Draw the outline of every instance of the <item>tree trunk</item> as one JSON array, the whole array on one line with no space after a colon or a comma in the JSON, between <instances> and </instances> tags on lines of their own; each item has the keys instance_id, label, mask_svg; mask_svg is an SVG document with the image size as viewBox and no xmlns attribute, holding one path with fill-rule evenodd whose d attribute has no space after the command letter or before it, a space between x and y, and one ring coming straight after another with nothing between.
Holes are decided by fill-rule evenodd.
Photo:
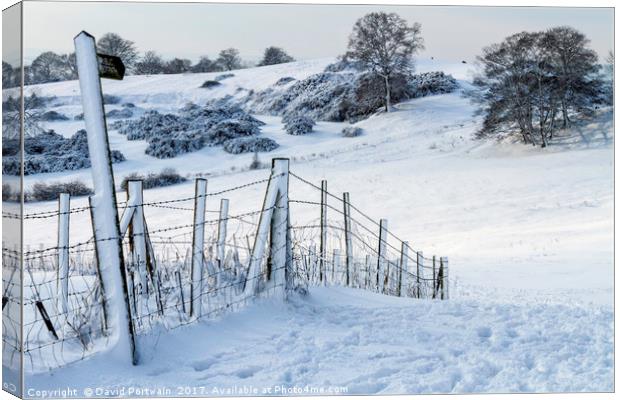
<instances>
[{"instance_id":1,"label":"tree trunk","mask_svg":"<svg viewBox=\"0 0 620 400\"><path fill-rule=\"evenodd\" d=\"M570 120L569 120L568 116L567 105L565 100L563 99L561 103L562 107L563 121L563 129L567 128L569 125Z\"/></svg>"},{"instance_id":2,"label":"tree trunk","mask_svg":"<svg viewBox=\"0 0 620 400\"><path fill-rule=\"evenodd\" d=\"M385 110L386 112L390 112L391 108L391 94L390 89L389 76L388 75L384 75L386 93L385 100Z\"/></svg>"}]
</instances>

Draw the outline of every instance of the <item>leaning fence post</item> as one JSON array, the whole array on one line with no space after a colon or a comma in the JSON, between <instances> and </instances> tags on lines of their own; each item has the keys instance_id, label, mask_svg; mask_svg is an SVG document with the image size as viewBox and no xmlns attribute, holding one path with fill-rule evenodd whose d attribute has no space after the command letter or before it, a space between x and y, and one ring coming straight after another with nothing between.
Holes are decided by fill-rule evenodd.
<instances>
[{"instance_id":1,"label":"leaning fence post","mask_svg":"<svg viewBox=\"0 0 620 400\"><path fill-rule=\"evenodd\" d=\"M408 242L404 241L401 247L401 256L399 272L399 296L404 297L408 296L407 290L408 286L408 255L409 247Z\"/></svg>"},{"instance_id":2,"label":"leaning fence post","mask_svg":"<svg viewBox=\"0 0 620 400\"><path fill-rule=\"evenodd\" d=\"M326 263L325 261L327 254L326 248L327 244L327 181L322 179L321 184L321 206L320 224L321 228L320 237L319 272L320 281L324 284L326 283Z\"/></svg>"},{"instance_id":3,"label":"leaning fence post","mask_svg":"<svg viewBox=\"0 0 620 400\"><path fill-rule=\"evenodd\" d=\"M145 221L143 211L143 182L140 180L128 180L126 192L127 190L128 207L133 207L129 236L132 249L137 261L136 266L139 275L143 293L147 292L147 251ZM129 203L130 198L131 202Z\"/></svg>"},{"instance_id":4,"label":"leaning fence post","mask_svg":"<svg viewBox=\"0 0 620 400\"><path fill-rule=\"evenodd\" d=\"M59 197L58 242L58 275L57 282L58 304L58 310L65 315L68 311L68 292L69 270L69 240L70 218L70 194L62 192Z\"/></svg>"},{"instance_id":5,"label":"leaning fence post","mask_svg":"<svg viewBox=\"0 0 620 400\"><path fill-rule=\"evenodd\" d=\"M385 275L385 261L386 251L387 229L387 219L380 219L380 228L378 248L377 269L377 292L384 292L384 285L382 286L384 282Z\"/></svg>"},{"instance_id":6,"label":"leaning fence post","mask_svg":"<svg viewBox=\"0 0 620 400\"><path fill-rule=\"evenodd\" d=\"M220 208L218 230L217 253L217 258L219 265L220 271L224 266L225 250L226 242L227 228L227 224L229 205L229 199L221 199Z\"/></svg>"},{"instance_id":7,"label":"leaning fence post","mask_svg":"<svg viewBox=\"0 0 620 400\"><path fill-rule=\"evenodd\" d=\"M289 188L289 159L285 158L275 158L272 162L273 173L278 177L276 182L278 190L272 217L271 225L271 241L270 252L273 268L272 273L273 287L284 297L291 283L292 273L289 269L291 268L291 263L289 251L291 241L289 227L288 186Z\"/></svg>"},{"instance_id":8,"label":"leaning fence post","mask_svg":"<svg viewBox=\"0 0 620 400\"><path fill-rule=\"evenodd\" d=\"M203 283L204 253L203 255L204 243L205 217L206 203L207 180L203 178L196 178L195 183L194 216L193 226L191 282L190 289L190 317L200 318L201 314L201 310Z\"/></svg>"},{"instance_id":9,"label":"leaning fence post","mask_svg":"<svg viewBox=\"0 0 620 400\"><path fill-rule=\"evenodd\" d=\"M416 279L417 299L421 298L421 283L424 265L423 261L424 257L423 256L423 252L419 251L416 254Z\"/></svg>"},{"instance_id":10,"label":"leaning fence post","mask_svg":"<svg viewBox=\"0 0 620 400\"><path fill-rule=\"evenodd\" d=\"M94 37L83 31L74 38L76 59L91 166L95 194L89 198L93 223L97 263L100 274L102 290L104 294L106 313L108 320L108 327L112 330L114 338L111 345L120 358L130 355L133 365L137 364L139 360L136 346L129 299L116 202L116 197L108 138L104 111L98 59Z\"/></svg>"},{"instance_id":11,"label":"leaning fence post","mask_svg":"<svg viewBox=\"0 0 620 400\"><path fill-rule=\"evenodd\" d=\"M344 220L345 238L346 266L346 286L350 286L350 276L352 268L352 262L353 258L352 253L351 225L350 210L350 196L348 192L344 192L343 196Z\"/></svg>"},{"instance_id":12,"label":"leaning fence post","mask_svg":"<svg viewBox=\"0 0 620 400\"><path fill-rule=\"evenodd\" d=\"M442 300L447 299L447 288L446 284L447 278L447 257L440 257L440 277L441 275L440 282L437 284L441 286L441 298Z\"/></svg>"}]
</instances>

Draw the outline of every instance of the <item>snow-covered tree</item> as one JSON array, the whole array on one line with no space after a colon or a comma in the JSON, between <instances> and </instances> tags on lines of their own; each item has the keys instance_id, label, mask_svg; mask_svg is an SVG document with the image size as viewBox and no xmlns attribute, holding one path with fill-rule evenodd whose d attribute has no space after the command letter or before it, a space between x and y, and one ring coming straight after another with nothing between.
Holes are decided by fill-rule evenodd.
<instances>
[{"instance_id":1,"label":"snow-covered tree","mask_svg":"<svg viewBox=\"0 0 620 400\"><path fill-rule=\"evenodd\" d=\"M15 83L15 79L14 68L8 63L4 61L2 63L2 82L3 88L7 88L17 86Z\"/></svg>"},{"instance_id":2,"label":"snow-covered tree","mask_svg":"<svg viewBox=\"0 0 620 400\"><path fill-rule=\"evenodd\" d=\"M229 70L240 69L242 66L241 59L239 55L239 51L234 48L231 48L220 51L218 58L216 62L223 70Z\"/></svg>"},{"instance_id":3,"label":"snow-covered tree","mask_svg":"<svg viewBox=\"0 0 620 400\"><path fill-rule=\"evenodd\" d=\"M154 51L148 51L134 64L134 73L138 75L142 75L161 74L164 72L165 64L164 60Z\"/></svg>"},{"instance_id":4,"label":"snow-covered tree","mask_svg":"<svg viewBox=\"0 0 620 400\"><path fill-rule=\"evenodd\" d=\"M48 51L41 54L34 59L30 67L30 71L33 83L37 83L54 82L64 80L66 77L66 63L62 56L50 51Z\"/></svg>"},{"instance_id":5,"label":"snow-covered tree","mask_svg":"<svg viewBox=\"0 0 620 400\"><path fill-rule=\"evenodd\" d=\"M202 56L198 62L191 68L192 72L199 73L206 72L210 72L221 71L221 67L217 63L213 61L207 56Z\"/></svg>"},{"instance_id":6,"label":"snow-covered tree","mask_svg":"<svg viewBox=\"0 0 620 400\"><path fill-rule=\"evenodd\" d=\"M263 66L279 64L286 63L294 61L294 58L287 54L282 48L272 46L265 49L264 54L262 60L258 64L258 66Z\"/></svg>"},{"instance_id":7,"label":"snow-covered tree","mask_svg":"<svg viewBox=\"0 0 620 400\"><path fill-rule=\"evenodd\" d=\"M138 58L138 52L133 41L125 39L115 33L105 33L97 42L97 51L103 54L112 55L120 57L127 70L132 70L133 67Z\"/></svg>"},{"instance_id":8,"label":"snow-covered tree","mask_svg":"<svg viewBox=\"0 0 620 400\"><path fill-rule=\"evenodd\" d=\"M358 62L365 68L378 74L385 80L385 107L388 112L391 106L390 80L395 73L409 74L412 68L414 54L423 48L423 40L421 36L421 26L418 22L410 25L402 18L394 13L374 12L366 15L358 20L355 24L349 39L347 58L354 62Z\"/></svg>"}]
</instances>

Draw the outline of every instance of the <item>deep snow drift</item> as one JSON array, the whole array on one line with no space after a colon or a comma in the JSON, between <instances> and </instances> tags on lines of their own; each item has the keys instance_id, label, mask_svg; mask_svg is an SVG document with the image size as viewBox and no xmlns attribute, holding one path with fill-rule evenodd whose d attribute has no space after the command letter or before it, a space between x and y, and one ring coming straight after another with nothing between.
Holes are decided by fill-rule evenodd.
<instances>
[{"instance_id":1,"label":"deep snow drift","mask_svg":"<svg viewBox=\"0 0 620 400\"><path fill-rule=\"evenodd\" d=\"M136 368L106 364L102 355L50 373L27 374L26 387L51 389L82 381L82 386L169 386L173 391L179 385L229 388L233 385L347 387L349 393L539 392L544 391L613 391L613 131L611 110L601 110L591 122L561 133L547 150L515 143L474 140L479 121L470 102L458 93L416 99L396 105L394 113L377 115L353 125L363 129L363 135L347 139L340 134L346 123L318 122L311 134L300 136L286 135L280 117L254 115L265 123L261 135L278 141L280 148L260 155L262 163L281 156L291 157L291 170L315 183L327 178L330 192L350 192L353 203L375 219L388 218L391 231L428 255L438 254L450 256L452 298L446 302L391 298L343 288L311 288L310 296L287 304L265 300L239 313L160 335L151 359ZM124 82L104 82L104 90L144 109L172 112L188 101L201 102L236 92L237 86L260 91L285 76L301 78L320 71L332 60L322 60L243 70L207 91L198 87L213 74L192 74L177 76L128 77ZM130 172L150 172L173 166L184 174L202 173L209 176L209 192L267 177L268 169L247 171L252 154L232 155L219 148L206 148L163 161L143 154L147 142L128 142L124 136L110 130L111 148L121 150L128 160L114 165L117 183ZM63 82L28 88L44 95L56 95L64 114L81 113L76 82ZM34 219L24 225L26 240L33 246L56 244L55 230ZM146 215L150 228L191 222L191 215L152 208ZM193 181L175 186L144 191L146 202L193 195ZM243 196L231 197L231 213L259 207L264 196L264 186L250 188ZM430 62L420 63L419 71L443 70L467 85L467 65ZM40 180L90 180L90 170L27 176L27 187ZM89 225L87 213L72 215L71 243L86 240L92 233L77 227ZM81 127L82 121L52 121L45 125L68 137ZM315 192L291 179L290 198L320 200ZM291 209L292 222L319 218L306 208ZM56 202L26 204L26 212L55 210ZM76 198L72 207L86 206L86 198ZM215 198L206 208L217 208Z\"/></svg>"}]
</instances>

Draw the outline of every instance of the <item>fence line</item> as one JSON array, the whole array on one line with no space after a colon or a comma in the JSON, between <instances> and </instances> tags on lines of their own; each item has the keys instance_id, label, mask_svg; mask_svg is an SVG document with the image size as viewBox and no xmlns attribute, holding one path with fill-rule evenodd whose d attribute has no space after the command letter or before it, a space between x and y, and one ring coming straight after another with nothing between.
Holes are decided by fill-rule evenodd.
<instances>
[{"instance_id":1,"label":"fence line","mask_svg":"<svg viewBox=\"0 0 620 400\"><path fill-rule=\"evenodd\" d=\"M130 323L138 344L160 327L171 330L244 307L254 299L311 287L339 285L402 297L448 299L449 261L444 257L426 257L388 230L387 220L375 221L353 204L347 191L341 197L328 192L325 179L319 186L286 169L281 171L274 167L269 177L212 192L207 191L207 180L196 179L196 192L193 196L155 201L145 201L140 180L129 182L121 217L121 236L99 237L72 243L70 239L69 223L71 215L95 210L91 207L70 207L70 196L61 194L57 211L24 214L25 219L58 218L58 243L54 246L20 252L3 246L3 260L16 265L23 259L26 273L23 289L24 301L8 295L8 288L18 284L10 277L4 282L3 308L24 307L24 346L17 339L17 320L9 318L3 323L7 334L2 339L11 351L24 354L32 371L39 371L73 363L108 346L110 335L103 288L95 254L100 242L119 241L125 263ZM261 184L267 185L264 205L259 209L230 213L235 204L229 199L220 198L220 210L207 210L207 198L220 196ZM184 215L188 222L158 227L146 220L144 210L150 207L192 212ZM317 194L316 198L289 198L288 176L311 187ZM311 220L292 223L290 206L305 207L302 214L314 216ZM184 202L194 202L192 207L176 206ZM216 218L206 219L206 213L215 214ZM14 218L4 213L2 218Z\"/></svg>"}]
</instances>

